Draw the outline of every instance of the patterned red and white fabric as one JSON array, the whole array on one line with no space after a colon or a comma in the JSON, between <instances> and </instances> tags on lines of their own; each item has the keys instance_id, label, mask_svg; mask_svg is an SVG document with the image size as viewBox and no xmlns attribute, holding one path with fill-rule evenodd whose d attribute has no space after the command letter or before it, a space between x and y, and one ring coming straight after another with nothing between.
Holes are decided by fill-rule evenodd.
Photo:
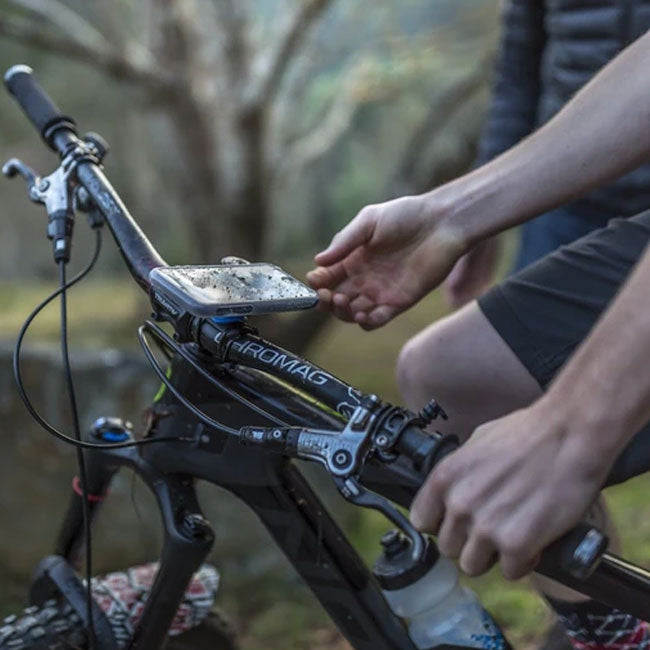
<instances>
[{"instance_id":1,"label":"patterned red and white fabric","mask_svg":"<svg viewBox=\"0 0 650 650\"><path fill-rule=\"evenodd\" d=\"M119 645L123 647L130 640L139 621L158 570L158 563L149 563L92 579L92 590L94 598L106 615L110 622ZM206 617L213 605L219 582L219 575L216 569L209 565L204 565L193 577L185 593L169 632L172 637L199 625Z\"/></svg>"},{"instance_id":2,"label":"patterned red and white fabric","mask_svg":"<svg viewBox=\"0 0 650 650\"><path fill-rule=\"evenodd\" d=\"M587 601L576 603L569 603L553 600L551 603L566 631L575 650L650 650L650 624L623 612L594 601Z\"/></svg>"}]
</instances>

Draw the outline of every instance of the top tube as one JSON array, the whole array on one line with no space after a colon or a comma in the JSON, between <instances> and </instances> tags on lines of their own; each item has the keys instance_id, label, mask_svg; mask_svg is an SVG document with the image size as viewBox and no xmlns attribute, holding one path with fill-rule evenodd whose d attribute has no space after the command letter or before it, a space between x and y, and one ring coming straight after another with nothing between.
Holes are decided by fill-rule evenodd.
<instances>
[{"instance_id":1,"label":"top tube","mask_svg":"<svg viewBox=\"0 0 650 650\"><path fill-rule=\"evenodd\" d=\"M362 392L309 361L244 330L237 332L234 326L222 325L204 320L197 338L200 345L225 361L238 363L243 366L263 371L298 388L317 400L346 420L350 418L365 396Z\"/></svg>"}]
</instances>

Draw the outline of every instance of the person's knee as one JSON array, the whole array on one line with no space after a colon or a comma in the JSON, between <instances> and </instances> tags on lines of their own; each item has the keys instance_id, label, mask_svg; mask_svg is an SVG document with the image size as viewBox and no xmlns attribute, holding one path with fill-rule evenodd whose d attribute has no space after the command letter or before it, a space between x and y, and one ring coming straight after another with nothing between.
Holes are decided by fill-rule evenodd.
<instances>
[{"instance_id":1,"label":"person's knee","mask_svg":"<svg viewBox=\"0 0 650 650\"><path fill-rule=\"evenodd\" d=\"M398 386L407 405L414 410L419 409L434 396L439 383L436 369L440 367L436 360L438 353L438 340L436 336L434 327L413 337L403 346L397 361L396 371Z\"/></svg>"},{"instance_id":2,"label":"person's knee","mask_svg":"<svg viewBox=\"0 0 650 650\"><path fill-rule=\"evenodd\" d=\"M406 343L399 356L397 367L397 380L405 403L412 411L420 410L430 399L436 399L449 415L449 422L435 424L443 430L448 430L465 439L481 424L529 404L542 393L538 384L495 330L474 302L428 327Z\"/></svg>"},{"instance_id":3,"label":"person's knee","mask_svg":"<svg viewBox=\"0 0 650 650\"><path fill-rule=\"evenodd\" d=\"M397 359L396 370L396 376L399 389L403 397L410 407L412 402L408 397L412 392L413 387L419 383L415 376L419 369L416 368L417 352L417 344L416 339L412 338L402 348Z\"/></svg>"}]
</instances>

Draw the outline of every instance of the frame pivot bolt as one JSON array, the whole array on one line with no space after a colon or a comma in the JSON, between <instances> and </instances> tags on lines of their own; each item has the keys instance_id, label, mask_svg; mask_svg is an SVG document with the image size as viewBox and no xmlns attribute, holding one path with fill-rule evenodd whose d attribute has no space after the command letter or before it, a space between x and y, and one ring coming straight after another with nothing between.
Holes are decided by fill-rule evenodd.
<instances>
[{"instance_id":1,"label":"frame pivot bolt","mask_svg":"<svg viewBox=\"0 0 650 650\"><path fill-rule=\"evenodd\" d=\"M194 513L190 513L185 515L180 526L182 533L189 538L194 539L209 539L212 535L212 530L205 518L198 514Z\"/></svg>"}]
</instances>

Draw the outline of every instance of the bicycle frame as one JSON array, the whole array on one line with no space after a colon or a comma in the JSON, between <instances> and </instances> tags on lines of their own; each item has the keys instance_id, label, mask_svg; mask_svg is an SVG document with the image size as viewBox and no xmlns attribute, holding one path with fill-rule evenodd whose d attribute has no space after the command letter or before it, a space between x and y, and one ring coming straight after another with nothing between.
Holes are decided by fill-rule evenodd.
<instances>
[{"instance_id":1,"label":"bicycle frame","mask_svg":"<svg viewBox=\"0 0 650 650\"><path fill-rule=\"evenodd\" d=\"M104 492L118 468L127 465L140 476L156 497L164 529L164 539L159 572L136 632L130 645L129 650L155 650L161 647L190 578L203 562L211 547L214 534L202 515L194 490L193 479L203 479L228 490L252 509L351 645L358 650L415 650L402 621L392 613L366 567L295 464L281 457L241 446L236 440L213 432L208 433L166 391L153 407L155 423L149 435L197 435L197 446L166 442L143 449L86 450L92 490ZM188 394L201 394L202 407L234 425L263 419L228 401L228 410L223 395L206 383L183 359L175 358L171 365L175 385ZM73 563L83 536L80 511L80 497L74 493L55 551ZM333 425L334 418L318 408L300 400L284 389L283 399L275 404L275 410L293 414L311 425ZM248 391L268 394L269 378L262 375L248 374ZM194 521L194 527L185 526L189 517ZM231 381L242 388L241 379Z\"/></svg>"},{"instance_id":2,"label":"bicycle frame","mask_svg":"<svg viewBox=\"0 0 650 650\"><path fill-rule=\"evenodd\" d=\"M92 491L102 494L119 467L128 466L136 472L156 496L165 533L159 572L129 650L157 650L162 644L190 578L210 551L214 534L202 515L194 489L194 479L206 480L231 492L251 508L354 649L415 650L402 621L392 613L368 570L295 464L280 456L244 446L230 436L208 430L183 408L166 390L152 408L154 422L148 436L194 436L197 444L166 442L138 449L86 450ZM240 370L221 378L266 409L308 426L341 426L338 417L292 391L267 374ZM611 556L606 556L596 577L570 584L606 602L611 600L613 592L622 604L650 611L650 574ZM171 360L171 378L183 394L200 395L200 408L234 427L243 422L262 425L262 419L209 385L187 362L177 356ZM364 476L364 482L395 500L408 504L421 480L413 472L397 464L373 467ZM73 563L83 535L79 497L75 492L55 550ZM561 571L557 576L565 585L571 581Z\"/></svg>"}]
</instances>

